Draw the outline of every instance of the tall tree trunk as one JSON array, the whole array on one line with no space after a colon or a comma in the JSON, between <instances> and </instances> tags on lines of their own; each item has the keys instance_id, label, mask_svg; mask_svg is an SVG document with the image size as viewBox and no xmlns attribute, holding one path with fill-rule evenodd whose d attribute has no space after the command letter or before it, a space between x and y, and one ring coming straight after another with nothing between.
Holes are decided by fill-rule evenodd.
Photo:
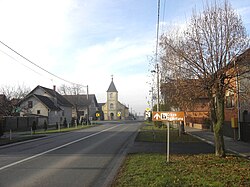
<instances>
[{"instance_id":1,"label":"tall tree trunk","mask_svg":"<svg viewBox=\"0 0 250 187\"><path fill-rule=\"evenodd\" d=\"M215 152L216 156L223 157L225 157L225 148L224 143L223 132L224 114L224 97L222 96L218 96L220 97L217 97L216 111L216 115L217 119L215 123L213 123L214 127L215 146Z\"/></svg>"}]
</instances>

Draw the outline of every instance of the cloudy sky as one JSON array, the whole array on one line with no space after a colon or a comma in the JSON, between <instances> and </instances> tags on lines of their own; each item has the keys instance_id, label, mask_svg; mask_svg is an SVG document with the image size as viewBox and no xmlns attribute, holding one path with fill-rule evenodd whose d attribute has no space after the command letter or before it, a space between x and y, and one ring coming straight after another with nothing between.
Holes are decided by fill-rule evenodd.
<instances>
[{"instance_id":1,"label":"cloudy sky","mask_svg":"<svg viewBox=\"0 0 250 187\"><path fill-rule=\"evenodd\" d=\"M119 101L133 108L133 112L142 113L148 105L147 103L149 96L150 85L147 82L153 81L150 72L151 66L149 61L154 54L156 42L157 4L158 0L21 0L0 0L0 40L33 62L50 72L68 81L84 85L89 85L89 89L90 93L96 94L98 102L106 102L106 92L111 80L111 75L114 75L114 81L119 93ZM67 83L43 71L17 55L0 43L0 62L1 66L0 77L0 86L3 87L7 85L25 85L33 89L35 86L40 85L51 88L55 85L58 87L63 84ZM160 20L163 26L176 24L183 26L189 19L193 8L200 9L206 1L198 0L161 0ZM242 17L244 23L250 33L250 0L230 0L232 6ZM161 25L160 33L164 32L165 28Z\"/></svg>"}]
</instances>

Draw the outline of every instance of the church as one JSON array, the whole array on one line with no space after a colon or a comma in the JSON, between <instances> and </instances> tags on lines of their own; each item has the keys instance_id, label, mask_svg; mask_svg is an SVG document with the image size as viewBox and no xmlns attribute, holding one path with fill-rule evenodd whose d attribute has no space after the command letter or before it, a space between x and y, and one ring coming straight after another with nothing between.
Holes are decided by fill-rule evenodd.
<instances>
[{"instance_id":1,"label":"church","mask_svg":"<svg viewBox=\"0 0 250 187\"><path fill-rule=\"evenodd\" d=\"M107 102L102 106L102 110L104 115L104 120L124 120L128 118L129 116L129 108L122 104L118 101L118 92L116 88L112 76L112 78L111 82L107 91Z\"/></svg>"}]
</instances>

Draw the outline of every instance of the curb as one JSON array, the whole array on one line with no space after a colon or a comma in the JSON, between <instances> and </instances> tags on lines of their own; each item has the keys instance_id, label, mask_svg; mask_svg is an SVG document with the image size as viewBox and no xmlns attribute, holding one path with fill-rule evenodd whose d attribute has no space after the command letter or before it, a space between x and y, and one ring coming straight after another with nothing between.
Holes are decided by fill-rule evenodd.
<instances>
[{"instance_id":1,"label":"curb","mask_svg":"<svg viewBox=\"0 0 250 187\"><path fill-rule=\"evenodd\" d=\"M186 132L187 134L192 136L202 141L214 146L214 143L211 141L205 139L199 136L193 134L189 132Z\"/></svg>"},{"instance_id":2,"label":"curb","mask_svg":"<svg viewBox=\"0 0 250 187\"><path fill-rule=\"evenodd\" d=\"M210 141L198 136L193 134L189 132L185 132L188 134L200 140L209 144L213 146L215 146L214 143L215 142ZM240 153L229 148L226 148L225 150L239 156L244 158L250 160L250 157L242 153Z\"/></svg>"}]
</instances>

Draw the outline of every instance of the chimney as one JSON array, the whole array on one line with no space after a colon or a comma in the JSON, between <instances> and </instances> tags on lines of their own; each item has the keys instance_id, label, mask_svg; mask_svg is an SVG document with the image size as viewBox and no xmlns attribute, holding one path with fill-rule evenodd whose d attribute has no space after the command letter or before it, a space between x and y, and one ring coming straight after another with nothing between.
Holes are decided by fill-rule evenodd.
<instances>
[{"instance_id":1,"label":"chimney","mask_svg":"<svg viewBox=\"0 0 250 187\"><path fill-rule=\"evenodd\" d=\"M56 91L56 85L53 85L54 97L54 105L57 106L57 102Z\"/></svg>"}]
</instances>

